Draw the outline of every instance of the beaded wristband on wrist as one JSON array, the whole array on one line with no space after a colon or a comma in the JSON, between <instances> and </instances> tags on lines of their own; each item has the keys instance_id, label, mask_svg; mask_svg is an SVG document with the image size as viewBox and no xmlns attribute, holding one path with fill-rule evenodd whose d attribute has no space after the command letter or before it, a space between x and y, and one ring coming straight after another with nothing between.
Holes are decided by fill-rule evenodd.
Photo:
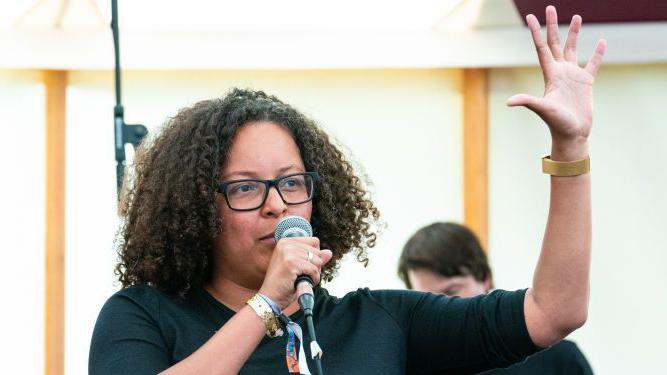
<instances>
[{"instance_id":1,"label":"beaded wristband on wrist","mask_svg":"<svg viewBox=\"0 0 667 375\"><path fill-rule=\"evenodd\" d=\"M274 313L271 307L259 294L256 294L246 302L256 313L261 319L265 325L267 337L268 336L272 338L279 337L283 335L283 331L279 321L277 317Z\"/></svg>"}]
</instances>

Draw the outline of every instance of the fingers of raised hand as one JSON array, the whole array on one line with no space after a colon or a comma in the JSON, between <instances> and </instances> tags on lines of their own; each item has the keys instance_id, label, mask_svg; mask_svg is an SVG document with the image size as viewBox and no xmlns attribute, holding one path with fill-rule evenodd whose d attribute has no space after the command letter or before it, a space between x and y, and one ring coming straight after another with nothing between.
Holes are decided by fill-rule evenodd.
<instances>
[{"instance_id":1,"label":"fingers of raised hand","mask_svg":"<svg viewBox=\"0 0 667 375\"><path fill-rule=\"evenodd\" d=\"M589 72L591 75L595 76L602 62L603 58L606 48L606 40L600 39L597 44L594 52L584 69Z\"/></svg>"},{"instance_id":2,"label":"fingers of raised hand","mask_svg":"<svg viewBox=\"0 0 667 375\"><path fill-rule=\"evenodd\" d=\"M525 106L533 110L537 109L540 105L540 99L531 95L525 94L516 94L511 97L506 101L506 105L511 107L516 106Z\"/></svg>"},{"instance_id":3,"label":"fingers of raised hand","mask_svg":"<svg viewBox=\"0 0 667 375\"><path fill-rule=\"evenodd\" d=\"M576 52L578 36L581 26L582 22L582 18L578 15L574 15L571 21L569 30L568 34L564 48L564 56L565 60L576 63L577 61L577 50Z\"/></svg>"},{"instance_id":4,"label":"fingers of raised hand","mask_svg":"<svg viewBox=\"0 0 667 375\"><path fill-rule=\"evenodd\" d=\"M564 57L561 50L560 37L558 29L558 21L556 9L552 6L548 6L546 10L547 42L552 55L555 60L560 60Z\"/></svg>"},{"instance_id":5,"label":"fingers of raised hand","mask_svg":"<svg viewBox=\"0 0 667 375\"><path fill-rule=\"evenodd\" d=\"M574 15L571 21L565 45L561 49L560 35L558 29L558 17L555 7L550 6L546 8L546 24L547 34L546 43L543 37L539 22L535 16L530 14L526 17L526 21L530 30L538 55L541 65L548 61L564 59L571 62L576 62L577 56L576 51L578 36L583 21L579 15Z\"/></svg>"},{"instance_id":6,"label":"fingers of raised hand","mask_svg":"<svg viewBox=\"0 0 667 375\"><path fill-rule=\"evenodd\" d=\"M550 50L542 36L541 30L539 22L535 16L531 14L526 16L526 21L529 28L531 32L532 37L536 50L540 64L543 68L549 63L554 60Z\"/></svg>"},{"instance_id":7,"label":"fingers of raised hand","mask_svg":"<svg viewBox=\"0 0 667 375\"><path fill-rule=\"evenodd\" d=\"M538 56L539 62L548 77L547 65L555 60L564 60L577 64L577 45L578 37L582 24L582 18L578 15L574 15L570 23L568 34L565 44L561 51L560 40L558 29L558 21L556 9L552 6L548 6L546 10L546 21L547 35L546 42L542 36L539 22L535 16L530 14L526 17L526 21L531 32L532 37ZM600 40L597 45L594 53L585 68L591 75L595 76L601 64L606 47L606 41Z\"/></svg>"}]
</instances>

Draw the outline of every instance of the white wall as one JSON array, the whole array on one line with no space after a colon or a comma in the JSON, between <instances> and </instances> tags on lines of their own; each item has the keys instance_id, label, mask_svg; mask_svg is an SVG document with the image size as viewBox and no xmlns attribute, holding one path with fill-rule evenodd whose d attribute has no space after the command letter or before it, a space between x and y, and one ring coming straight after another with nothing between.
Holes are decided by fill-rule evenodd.
<instances>
[{"instance_id":1,"label":"white wall","mask_svg":"<svg viewBox=\"0 0 667 375\"><path fill-rule=\"evenodd\" d=\"M3 164L0 183L0 206L2 210L0 217L0 256L3 261L0 283L3 287L2 300L0 311L0 330L3 338L0 342L0 352L5 354L2 361L2 373L43 374L44 362L44 288L45 167L45 124L44 89L40 72L0 70L0 127L3 134L0 155Z\"/></svg>"},{"instance_id":2,"label":"white wall","mask_svg":"<svg viewBox=\"0 0 667 375\"><path fill-rule=\"evenodd\" d=\"M358 70L354 71L174 71L152 72L132 71L124 74L124 102L127 123L143 123L153 130L180 108L202 99L220 96L231 86L250 87L267 91L309 114L352 151L374 183L374 197L387 224L385 233L371 252L369 268L364 268L353 259L347 259L338 277L326 287L334 294L343 294L358 287L387 288L403 287L396 276L397 259L405 239L421 226L436 220L462 220L461 185L461 73L456 70ZM113 155L112 108L114 100L111 72L82 72L70 72L68 93L67 216L67 334L66 367L68 375L86 373L89 340L97 314L106 298L117 289L112 272L115 260L112 242L117 222L115 214L115 171ZM412 196L415 186L424 192L419 196ZM405 180L423 177L423 183Z\"/></svg>"},{"instance_id":3,"label":"white wall","mask_svg":"<svg viewBox=\"0 0 667 375\"><path fill-rule=\"evenodd\" d=\"M593 209L593 251L590 312L587 324L572 336L589 359L595 371L601 374L655 373L667 371L663 356L664 338L667 333L667 298L666 247L663 239L667 208L667 146L667 128L664 123L667 99L667 64L629 67L603 67L597 79L595 90L595 115L591 146ZM506 108L503 101L512 94L522 92L541 94L544 85L538 69L494 69L491 75L490 132L490 252L497 287L513 289L529 286L538 255L547 215L549 178L541 174L539 158L549 153L550 147L548 132L539 118L527 110Z\"/></svg>"}]
</instances>

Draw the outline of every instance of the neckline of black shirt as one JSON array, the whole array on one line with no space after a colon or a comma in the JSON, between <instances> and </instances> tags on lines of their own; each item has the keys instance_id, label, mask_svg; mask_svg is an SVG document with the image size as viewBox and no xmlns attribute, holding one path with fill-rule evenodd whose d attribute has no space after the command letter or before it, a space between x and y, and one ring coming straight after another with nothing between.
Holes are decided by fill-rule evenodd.
<instances>
[{"instance_id":1,"label":"neckline of black shirt","mask_svg":"<svg viewBox=\"0 0 667 375\"><path fill-rule=\"evenodd\" d=\"M203 297L207 301L211 304L217 309L221 310L221 311L230 318L237 313L232 309L217 299L206 290L206 289L202 287L195 289L196 293ZM317 311L317 307L322 305L324 299L329 296L328 291L320 286L313 287L313 289L315 300L314 311ZM302 320L303 316L303 311L300 309L295 312L288 317L293 321L298 321Z\"/></svg>"}]
</instances>

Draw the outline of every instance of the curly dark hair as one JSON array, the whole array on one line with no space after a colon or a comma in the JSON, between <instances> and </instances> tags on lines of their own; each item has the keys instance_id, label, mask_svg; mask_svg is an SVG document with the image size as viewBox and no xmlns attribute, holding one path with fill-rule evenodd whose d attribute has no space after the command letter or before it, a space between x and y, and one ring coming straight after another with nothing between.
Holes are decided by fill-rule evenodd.
<instances>
[{"instance_id":1,"label":"curly dark hair","mask_svg":"<svg viewBox=\"0 0 667 375\"><path fill-rule=\"evenodd\" d=\"M116 271L123 288L140 283L147 283L169 293L184 295L190 288L202 286L211 278L214 241L220 230L216 201L217 193L216 187L221 169L229 155L234 136L241 127L251 122L268 121L278 124L290 132L300 151L306 170L319 172L320 177L317 181L311 223L324 248L332 249L333 259L322 269L322 280L332 280L344 254L353 251L360 262L367 264L367 249L374 246L378 233L379 212L371 200L363 180L357 176L351 164L325 133L310 119L291 106L263 92L235 88L219 99L201 101L180 111L166 122L161 132L142 143L136 154L133 176L124 189L120 209L122 222L117 239L119 258Z\"/></svg>"}]
</instances>

